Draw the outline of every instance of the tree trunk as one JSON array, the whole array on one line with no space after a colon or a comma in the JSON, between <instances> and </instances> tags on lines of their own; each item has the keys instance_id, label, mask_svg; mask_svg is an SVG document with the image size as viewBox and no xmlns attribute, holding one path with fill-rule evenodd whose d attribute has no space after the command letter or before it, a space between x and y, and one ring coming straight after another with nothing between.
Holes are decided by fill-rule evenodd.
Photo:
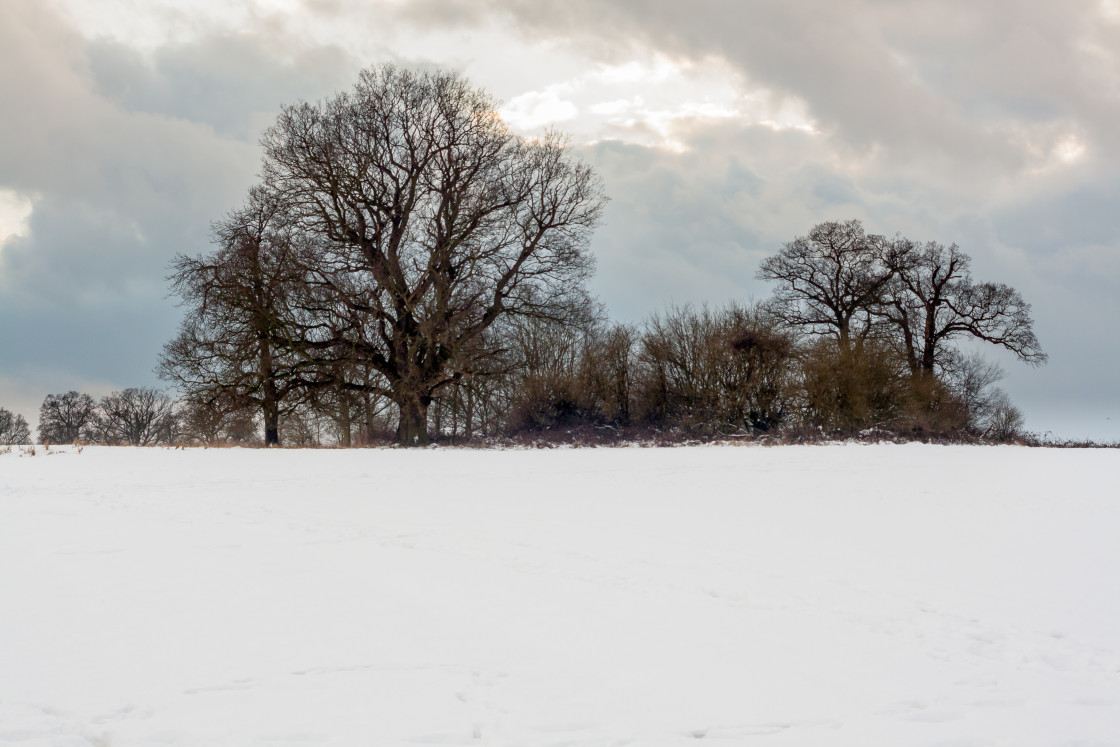
<instances>
[{"instance_id":1,"label":"tree trunk","mask_svg":"<svg viewBox=\"0 0 1120 747\"><path fill-rule=\"evenodd\" d=\"M473 386L468 386L466 396L465 434L468 442L472 440L473 436L474 401L473 390Z\"/></svg>"},{"instance_id":2,"label":"tree trunk","mask_svg":"<svg viewBox=\"0 0 1120 747\"><path fill-rule=\"evenodd\" d=\"M365 393L363 397L364 417L364 426L365 432L363 445L367 446L372 445L375 431L374 414L374 408L369 394Z\"/></svg>"},{"instance_id":3,"label":"tree trunk","mask_svg":"<svg viewBox=\"0 0 1120 747\"><path fill-rule=\"evenodd\" d=\"M396 439L397 444L408 446L421 446L430 443L427 427L427 416L431 398L426 396L418 395L404 396L397 404L400 412L400 416Z\"/></svg>"},{"instance_id":4,"label":"tree trunk","mask_svg":"<svg viewBox=\"0 0 1120 747\"><path fill-rule=\"evenodd\" d=\"M924 373L931 375L934 371L936 358L936 341L927 335L924 345L921 363L921 368Z\"/></svg>"},{"instance_id":5,"label":"tree trunk","mask_svg":"<svg viewBox=\"0 0 1120 747\"><path fill-rule=\"evenodd\" d=\"M840 427L844 429L853 429L861 427L865 416L862 400L861 371L862 345L858 342L854 347L846 335L842 340L841 351L836 363L838 370L837 406L840 419Z\"/></svg>"},{"instance_id":6,"label":"tree trunk","mask_svg":"<svg viewBox=\"0 0 1120 747\"><path fill-rule=\"evenodd\" d=\"M341 397L340 414L341 446L349 449L352 445L352 418L351 403L347 396Z\"/></svg>"},{"instance_id":7,"label":"tree trunk","mask_svg":"<svg viewBox=\"0 0 1120 747\"><path fill-rule=\"evenodd\" d=\"M264 408L265 432L265 446L279 446L279 408L277 403L266 401Z\"/></svg>"},{"instance_id":8,"label":"tree trunk","mask_svg":"<svg viewBox=\"0 0 1120 747\"><path fill-rule=\"evenodd\" d=\"M838 337L839 349L841 357L845 357L850 356L852 350L850 332L850 327L847 319L840 319L838 326Z\"/></svg>"},{"instance_id":9,"label":"tree trunk","mask_svg":"<svg viewBox=\"0 0 1120 747\"><path fill-rule=\"evenodd\" d=\"M280 404L273 373L271 348L267 340L263 336L259 338L259 355L260 375L263 381L263 400L262 405L265 424L265 446L279 446L279 429L278 425Z\"/></svg>"}]
</instances>

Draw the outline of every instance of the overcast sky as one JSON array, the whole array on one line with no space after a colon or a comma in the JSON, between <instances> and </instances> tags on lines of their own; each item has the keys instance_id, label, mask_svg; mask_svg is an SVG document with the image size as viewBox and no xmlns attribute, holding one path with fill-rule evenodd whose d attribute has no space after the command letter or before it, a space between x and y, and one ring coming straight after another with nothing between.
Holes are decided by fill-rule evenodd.
<instances>
[{"instance_id":1,"label":"overcast sky","mask_svg":"<svg viewBox=\"0 0 1120 747\"><path fill-rule=\"evenodd\" d=\"M759 261L820 221L859 218L871 232L958 244L973 257L974 277L1013 284L1030 302L1049 365L1035 370L990 350L1009 372L1004 387L1025 412L1028 428L1068 437L1120 438L1120 0L761 0L258 0L0 0L0 404L35 421L44 395L76 388L97 395L128 386L159 384L152 373L161 345L172 336L182 312L167 295L167 264L173 254L207 252L209 223L239 204L259 169L258 137L284 103L321 98L351 86L360 68L382 62L457 69L504 101L502 116L525 135L560 127L599 171L612 200L593 244L599 267L593 288L616 319L635 322L671 303L762 299L770 290L754 277Z\"/></svg>"}]
</instances>

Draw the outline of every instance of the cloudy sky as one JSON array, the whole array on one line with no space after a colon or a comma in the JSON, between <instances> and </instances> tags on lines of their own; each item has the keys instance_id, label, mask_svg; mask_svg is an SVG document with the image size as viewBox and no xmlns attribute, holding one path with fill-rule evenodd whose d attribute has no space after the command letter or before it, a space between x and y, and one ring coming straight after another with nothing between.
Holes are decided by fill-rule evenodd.
<instances>
[{"instance_id":1,"label":"cloudy sky","mask_svg":"<svg viewBox=\"0 0 1120 747\"><path fill-rule=\"evenodd\" d=\"M527 135L555 126L566 131L601 175L612 200L593 245L600 264L594 288L615 318L635 322L671 303L760 299L770 292L754 275L760 260L822 220L859 218L871 232L958 244L973 257L976 278L1011 283L1033 304L1036 329L1051 363L1035 370L991 351L1009 372L1003 386L1026 413L1028 428L1068 437L1120 438L1120 0L692 0L192 0L0 0L0 404L35 420L43 395L75 388L99 395L124 386L157 384L151 368L182 313L166 292L167 261L176 253L207 251L209 223L238 205L259 169L258 135L284 103L317 99L349 87L362 67L381 62L458 69L503 100L505 120Z\"/></svg>"}]
</instances>

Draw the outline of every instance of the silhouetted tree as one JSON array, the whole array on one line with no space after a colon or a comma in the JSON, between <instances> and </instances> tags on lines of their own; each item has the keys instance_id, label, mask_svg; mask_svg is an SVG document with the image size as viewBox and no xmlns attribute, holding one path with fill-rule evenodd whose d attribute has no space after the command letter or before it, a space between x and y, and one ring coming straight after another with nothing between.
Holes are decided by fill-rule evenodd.
<instances>
[{"instance_id":1,"label":"silhouetted tree","mask_svg":"<svg viewBox=\"0 0 1120 747\"><path fill-rule=\"evenodd\" d=\"M157 371L161 378L174 383L188 400L217 411L233 412L250 406L260 409L267 446L280 443L279 423L282 413L294 406L294 399L313 376L314 363L295 354L290 343L295 323L289 311L294 299L305 286L305 274L296 260L297 244L301 239L283 204L269 191L259 188L252 190L245 206L213 224L213 240L217 248L212 254L194 257L179 255L173 263L172 287L188 310L177 337L165 345Z\"/></svg>"},{"instance_id":2,"label":"silhouetted tree","mask_svg":"<svg viewBox=\"0 0 1120 747\"><path fill-rule=\"evenodd\" d=\"M1021 434L1022 416L1004 391L995 385L1004 378L1005 373L998 364L988 361L979 353L974 351L966 355L951 350L944 360L939 362L940 369L949 389L960 402L964 410L965 426L973 434L998 440L1007 440Z\"/></svg>"},{"instance_id":3,"label":"silhouetted tree","mask_svg":"<svg viewBox=\"0 0 1120 747\"><path fill-rule=\"evenodd\" d=\"M1030 307L1016 290L1004 284L974 282L970 272L971 258L954 244L947 247L935 241L917 245L910 245L908 251L894 253L884 259L894 267L895 272L882 303L876 307L877 314L893 325L912 371L932 374L945 355L944 343L957 338L972 338L1003 347L1031 365L1040 365L1047 361L1033 330Z\"/></svg>"},{"instance_id":4,"label":"silhouetted tree","mask_svg":"<svg viewBox=\"0 0 1120 747\"><path fill-rule=\"evenodd\" d=\"M503 326L505 344L510 354L510 394L508 428L512 431L531 430L606 423L608 418L603 409L602 392L595 384L592 357L605 325L605 318L600 308L589 306L582 314L563 321L535 318L514 320Z\"/></svg>"},{"instance_id":5,"label":"silhouetted tree","mask_svg":"<svg viewBox=\"0 0 1120 747\"><path fill-rule=\"evenodd\" d=\"M584 299L583 282L593 266L586 248L604 201L595 173L573 159L559 135L526 141L512 134L496 115L497 102L452 72L416 73L385 65L363 71L353 90L318 103L287 106L263 136L265 180L310 237L304 257L310 293L302 308L313 317L294 337L303 355L320 363L336 358L356 360L380 374L380 382L347 382L351 389L384 393L399 409L398 442L411 444L428 441L427 412L434 396L446 385L474 371L473 353L488 356L479 344L486 330L503 317L513 315L557 316Z\"/></svg>"},{"instance_id":6,"label":"silhouetted tree","mask_svg":"<svg viewBox=\"0 0 1120 747\"><path fill-rule=\"evenodd\" d=\"M64 444L82 440L96 439L98 423L96 403L90 395L73 391L62 394L49 394L41 405L39 421L39 439L41 443L49 443Z\"/></svg>"},{"instance_id":7,"label":"silhouetted tree","mask_svg":"<svg viewBox=\"0 0 1120 747\"><path fill-rule=\"evenodd\" d=\"M29 426L23 415L15 414L4 408L0 408L0 445L22 445L31 443L31 436Z\"/></svg>"},{"instance_id":8,"label":"silhouetted tree","mask_svg":"<svg viewBox=\"0 0 1120 747\"><path fill-rule=\"evenodd\" d=\"M173 441L176 435L177 415L174 400L162 391L147 387L125 389L108 395L101 400L99 425L101 436L100 440L106 443L143 446Z\"/></svg>"},{"instance_id":9,"label":"silhouetted tree","mask_svg":"<svg viewBox=\"0 0 1120 747\"><path fill-rule=\"evenodd\" d=\"M1034 366L1046 361L1033 330L1030 307L1016 290L1003 284L974 282L970 273L970 258L955 245L947 246L932 241L920 245L901 237L890 240L865 233L859 221L820 223L805 236L785 245L778 254L763 261L758 277L778 282L769 308L792 328L834 338L836 345L811 345L803 348L803 390L808 421L821 427L860 428L873 424L920 431L950 432L976 428L977 416L970 412L968 397L945 377L957 354L947 343L968 337L1004 347ZM894 346L910 376L901 379L896 362L884 346Z\"/></svg>"},{"instance_id":10,"label":"silhouetted tree","mask_svg":"<svg viewBox=\"0 0 1120 747\"><path fill-rule=\"evenodd\" d=\"M769 305L772 312L787 324L811 334L829 334L836 338L841 350L849 350L852 338L866 338L873 329L872 311L882 300L887 286L897 271L895 256L907 248L881 236L866 234L859 220L843 222L827 222L816 225L804 236L787 243L776 255L764 259L757 276L761 279L774 281L777 285Z\"/></svg>"},{"instance_id":11,"label":"silhouetted tree","mask_svg":"<svg viewBox=\"0 0 1120 747\"><path fill-rule=\"evenodd\" d=\"M981 424L983 436L988 439L1000 442L1006 442L1015 440L1023 435L1024 419L1022 413L1002 390L998 390L989 416Z\"/></svg>"},{"instance_id":12,"label":"silhouetted tree","mask_svg":"<svg viewBox=\"0 0 1120 747\"><path fill-rule=\"evenodd\" d=\"M186 443L195 443L207 445L214 444L227 440L226 430L232 411L223 406L220 400L194 399L188 397L181 401L179 409L180 416L179 423L180 436Z\"/></svg>"},{"instance_id":13,"label":"silhouetted tree","mask_svg":"<svg viewBox=\"0 0 1120 747\"><path fill-rule=\"evenodd\" d=\"M604 420L610 424L625 425L632 421L634 412L634 397L639 331L632 325L611 323L598 326L588 338L584 356L586 387L592 392Z\"/></svg>"}]
</instances>

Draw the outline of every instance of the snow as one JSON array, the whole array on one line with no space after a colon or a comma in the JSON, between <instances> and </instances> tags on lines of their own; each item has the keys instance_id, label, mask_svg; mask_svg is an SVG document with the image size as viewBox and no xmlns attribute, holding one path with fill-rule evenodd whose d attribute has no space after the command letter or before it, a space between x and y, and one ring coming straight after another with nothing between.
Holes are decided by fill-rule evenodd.
<instances>
[{"instance_id":1,"label":"snow","mask_svg":"<svg viewBox=\"0 0 1120 747\"><path fill-rule=\"evenodd\" d=\"M0 744L30 747L461 745L843 745L1120 745L1120 451L980 447L838 446L512 450L297 450L84 448L0 454Z\"/></svg>"}]
</instances>

